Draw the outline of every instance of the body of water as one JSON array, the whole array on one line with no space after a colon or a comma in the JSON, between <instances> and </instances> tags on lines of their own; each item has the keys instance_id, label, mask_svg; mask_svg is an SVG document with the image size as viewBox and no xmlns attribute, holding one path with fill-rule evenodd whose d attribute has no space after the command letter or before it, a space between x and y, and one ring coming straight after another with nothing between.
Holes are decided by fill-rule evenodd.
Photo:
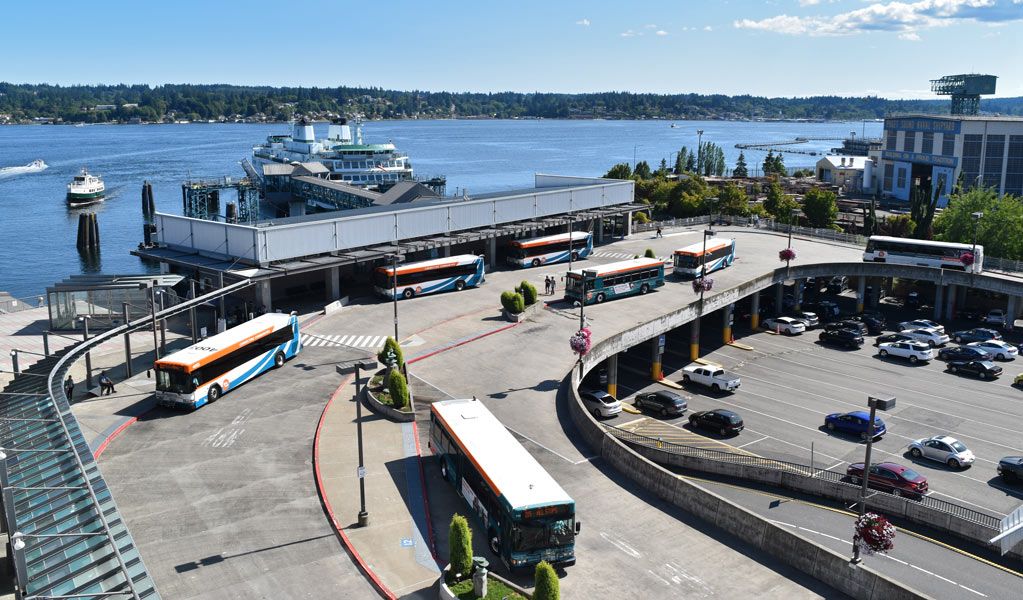
<instances>
[{"instance_id":1,"label":"body of water","mask_svg":"<svg viewBox=\"0 0 1023 600\"><path fill-rule=\"evenodd\" d=\"M0 289L21 298L41 294L46 286L78 273L124 274L146 272L148 267L128 253L142 240L141 187L144 180L152 181L157 211L182 214L181 182L188 177L244 176L238 163L269 134L288 134L288 124L178 124L174 125L0 126ZM464 188L470 194L532 187L535 173L601 176L617 163L646 160L655 170L663 157L670 165L681 146L696 149L699 129L703 139L722 147L730 169L739 155L735 143L791 140L795 138L847 137L854 130L857 136L880 137L882 126L880 122L818 123L755 123L720 121L678 121L674 129L668 121L543 121L443 120L365 122L362 135L368 144L392 140L400 151L407 152L417 175L446 175L449 196ZM106 202L71 210L65 202L66 184L82 167L102 176L107 190ZM102 251L85 258L76 249L78 215L84 211L98 214ZM819 156L784 154L788 170L814 165ZM796 146L801 150L827 151L841 142L817 141ZM766 152L745 151L750 171L762 162ZM3 168L25 166L35 159L43 159L49 168L41 170ZM316 124L317 139L326 136L327 123Z\"/></svg>"}]
</instances>

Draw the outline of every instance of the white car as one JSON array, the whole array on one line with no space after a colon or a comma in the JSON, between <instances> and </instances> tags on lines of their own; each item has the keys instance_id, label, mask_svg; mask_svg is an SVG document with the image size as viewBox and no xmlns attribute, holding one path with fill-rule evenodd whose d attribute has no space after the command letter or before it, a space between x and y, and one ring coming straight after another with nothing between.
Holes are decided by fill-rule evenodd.
<instances>
[{"instance_id":1,"label":"white car","mask_svg":"<svg viewBox=\"0 0 1023 600\"><path fill-rule=\"evenodd\" d=\"M949 342L949 338L946 334L941 333L934 329L922 328L916 329L907 329L900 332L904 335L906 335L917 341L924 342L932 347L943 346Z\"/></svg>"},{"instance_id":2,"label":"white car","mask_svg":"<svg viewBox=\"0 0 1023 600\"><path fill-rule=\"evenodd\" d=\"M971 347L975 347L986 351L998 360L1014 360L1018 354L1018 349L1012 345L1000 340L988 340L969 343L967 346Z\"/></svg>"},{"instance_id":3,"label":"white car","mask_svg":"<svg viewBox=\"0 0 1023 600\"><path fill-rule=\"evenodd\" d=\"M891 342L878 344L878 353L882 356L894 356L908 359L910 363L915 363L919 361L931 361L934 357L934 353L931 347L926 343L915 341L903 341L899 342Z\"/></svg>"},{"instance_id":4,"label":"white car","mask_svg":"<svg viewBox=\"0 0 1023 600\"><path fill-rule=\"evenodd\" d=\"M945 464L952 468L958 468L962 466L972 464L975 460L975 455L960 442L953 438L946 436L935 436L928 439L919 439L909 443L908 448L912 456L916 458L928 458Z\"/></svg>"},{"instance_id":5,"label":"white car","mask_svg":"<svg viewBox=\"0 0 1023 600\"><path fill-rule=\"evenodd\" d=\"M1000 309L991 309L987 315L984 320L985 323L994 325L1005 326L1005 312Z\"/></svg>"},{"instance_id":6,"label":"white car","mask_svg":"<svg viewBox=\"0 0 1023 600\"><path fill-rule=\"evenodd\" d=\"M763 327L766 329L789 335L794 335L803 333L807 327L801 322L791 317L777 317L766 319L763 323Z\"/></svg>"},{"instance_id":7,"label":"white car","mask_svg":"<svg viewBox=\"0 0 1023 600\"><path fill-rule=\"evenodd\" d=\"M925 319L919 319L910 321L902 322L897 325L897 331L902 331L908 329L933 329L937 331L941 334L945 334L945 329L943 325L934 321Z\"/></svg>"},{"instance_id":8,"label":"white car","mask_svg":"<svg viewBox=\"0 0 1023 600\"><path fill-rule=\"evenodd\" d=\"M593 390L580 393L580 397L586 407L596 418L609 417L621 413L622 409L621 402L606 392L599 390Z\"/></svg>"},{"instance_id":9,"label":"white car","mask_svg":"<svg viewBox=\"0 0 1023 600\"><path fill-rule=\"evenodd\" d=\"M792 314L792 318L804 324L807 329L818 326L820 322L819 318L816 313L805 311L798 311Z\"/></svg>"}]
</instances>

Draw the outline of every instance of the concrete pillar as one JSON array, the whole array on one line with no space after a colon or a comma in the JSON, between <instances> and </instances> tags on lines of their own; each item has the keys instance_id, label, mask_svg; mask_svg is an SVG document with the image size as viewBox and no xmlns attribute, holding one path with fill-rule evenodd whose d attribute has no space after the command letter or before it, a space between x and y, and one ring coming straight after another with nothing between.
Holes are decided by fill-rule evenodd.
<instances>
[{"instance_id":1,"label":"concrete pillar","mask_svg":"<svg viewBox=\"0 0 1023 600\"><path fill-rule=\"evenodd\" d=\"M496 268L496 256L497 244L496 231L494 231L494 237L489 238L488 255L488 262L492 270Z\"/></svg>"},{"instance_id":2,"label":"concrete pillar","mask_svg":"<svg viewBox=\"0 0 1023 600\"><path fill-rule=\"evenodd\" d=\"M1011 294L1008 298L1006 312L1006 329L1012 332L1018 311L1017 307L1018 303L1018 297Z\"/></svg>"},{"instance_id":3,"label":"concrete pillar","mask_svg":"<svg viewBox=\"0 0 1023 600\"><path fill-rule=\"evenodd\" d=\"M781 282L775 284L775 305L774 310L775 314L781 314L783 311L783 306L784 284Z\"/></svg>"},{"instance_id":4,"label":"concrete pillar","mask_svg":"<svg viewBox=\"0 0 1023 600\"><path fill-rule=\"evenodd\" d=\"M617 398L617 353L608 358L606 362L608 374L607 383L607 393L616 398Z\"/></svg>"},{"instance_id":5,"label":"concrete pillar","mask_svg":"<svg viewBox=\"0 0 1023 600\"><path fill-rule=\"evenodd\" d=\"M858 313L862 312L864 308L864 302L866 282L866 276L859 276L857 279L856 311Z\"/></svg>"},{"instance_id":6,"label":"concrete pillar","mask_svg":"<svg viewBox=\"0 0 1023 600\"><path fill-rule=\"evenodd\" d=\"M948 286L948 290L946 294L945 309L944 311L945 319L950 319L954 318L957 304L958 292L959 286L952 284Z\"/></svg>"},{"instance_id":7,"label":"concrete pillar","mask_svg":"<svg viewBox=\"0 0 1023 600\"><path fill-rule=\"evenodd\" d=\"M755 330L759 327L760 296L759 292L755 292L752 296L751 303L751 328Z\"/></svg>"},{"instance_id":8,"label":"concrete pillar","mask_svg":"<svg viewBox=\"0 0 1023 600\"><path fill-rule=\"evenodd\" d=\"M442 256L445 257L450 257L451 255L451 246L449 245L444 245L442 249Z\"/></svg>"},{"instance_id":9,"label":"concrete pillar","mask_svg":"<svg viewBox=\"0 0 1023 600\"><path fill-rule=\"evenodd\" d=\"M733 314L734 304L729 304L722 309L723 317L723 343L727 344L732 342L732 336Z\"/></svg>"},{"instance_id":10,"label":"concrete pillar","mask_svg":"<svg viewBox=\"0 0 1023 600\"><path fill-rule=\"evenodd\" d=\"M662 380L662 355L664 347L659 344L663 336L660 336L651 340L652 352L651 358L652 362L652 380L655 382Z\"/></svg>"},{"instance_id":11,"label":"concrete pillar","mask_svg":"<svg viewBox=\"0 0 1023 600\"><path fill-rule=\"evenodd\" d=\"M602 243L603 241L604 220L603 216L594 220L595 225L594 230L595 239L595 243Z\"/></svg>"},{"instance_id":12,"label":"concrete pillar","mask_svg":"<svg viewBox=\"0 0 1023 600\"><path fill-rule=\"evenodd\" d=\"M273 311L271 296L271 284L270 280L262 280L257 283L257 300L262 308L263 306L268 313Z\"/></svg>"},{"instance_id":13,"label":"concrete pillar","mask_svg":"<svg viewBox=\"0 0 1023 600\"><path fill-rule=\"evenodd\" d=\"M958 286L958 295L955 304L961 308L965 308L966 304L967 291L967 287L963 286Z\"/></svg>"},{"instance_id":14,"label":"concrete pillar","mask_svg":"<svg viewBox=\"0 0 1023 600\"><path fill-rule=\"evenodd\" d=\"M690 322L690 358L694 361L699 358L699 348L700 326L701 317L699 317Z\"/></svg>"},{"instance_id":15,"label":"concrete pillar","mask_svg":"<svg viewBox=\"0 0 1023 600\"><path fill-rule=\"evenodd\" d=\"M304 216L306 213L306 200L298 200L289 202L289 217Z\"/></svg>"},{"instance_id":16,"label":"concrete pillar","mask_svg":"<svg viewBox=\"0 0 1023 600\"><path fill-rule=\"evenodd\" d=\"M327 296L326 301L331 302L340 299L341 295L340 284L340 267L329 267L325 272Z\"/></svg>"},{"instance_id":17,"label":"concrete pillar","mask_svg":"<svg viewBox=\"0 0 1023 600\"><path fill-rule=\"evenodd\" d=\"M870 306L875 309L878 307L883 280L882 278L871 278L871 287Z\"/></svg>"},{"instance_id":18,"label":"concrete pillar","mask_svg":"<svg viewBox=\"0 0 1023 600\"><path fill-rule=\"evenodd\" d=\"M801 310L802 299L804 291L805 279L799 279L795 281L794 290L793 297L794 295L794 305L793 309L797 311Z\"/></svg>"},{"instance_id":19,"label":"concrete pillar","mask_svg":"<svg viewBox=\"0 0 1023 600\"><path fill-rule=\"evenodd\" d=\"M632 232L632 213L631 211L622 215L625 221L623 224L623 237L631 236Z\"/></svg>"},{"instance_id":20,"label":"concrete pillar","mask_svg":"<svg viewBox=\"0 0 1023 600\"><path fill-rule=\"evenodd\" d=\"M164 262L160 262L160 273L163 274L169 274L170 272L170 267L169 263Z\"/></svg>"},{"instance_id":21,"label":"concrete pillar","mask_svg":"<svg viewBox=\"0 0 1023 600\"><path fill-rule=\"evenodd\" d=\"M946 291L946 286L942 285L935 285L935 295L933 317L934 320L940 320L943 313L943 301Z\"/></svg>"}]
</instances>

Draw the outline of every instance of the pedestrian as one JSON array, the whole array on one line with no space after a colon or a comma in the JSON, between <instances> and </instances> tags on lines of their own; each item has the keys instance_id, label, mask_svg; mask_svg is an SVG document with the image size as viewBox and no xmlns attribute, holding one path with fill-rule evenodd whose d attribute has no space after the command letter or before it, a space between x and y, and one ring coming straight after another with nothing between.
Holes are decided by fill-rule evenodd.
<instances>
[{"instance_id":1,"label":"pedestrian","mask_svg":"<svg viewBox=\"0 0 1023 600\"><path fill-rule=\"evenodd\" d=\"M101 372L99 379L99 383L101 387L101 395L108 395L111 393L116 393L115 389L114 384L110 378L104 373L106 372Z\"/></svg>"},{"instance_id":2,"label":"pedestrian","mask_svg":"<svg viewBox=\"0 0 1023 600\"><path fill-rule=\"evenodd\" d=\"M545 276L545 292L549 295L553 294L553 284L551 276Z\"/></svg>"},{"instance_id":3,"label":"pedestrian","mask_svg":"<svg viewBox=\"0 0 1023 600\"><path fill-rule=\"evenodd\" d=\"M656 228L656 235L655 237L659 238L663 237L662 234L662 230L659 224Z\"/></svg>"},{"instance_id":4,"label":"pedestrian","mask_svg":"<svg viewBox=\"0 0 1023 600\"><path fill-rule=\"evenodd\" d=\"M66 397L70 400L72 398L75 384L73 379L71 375L69 374L64 384Z\"/></svg>"},{"instance_id":5,"label":"pedestrian","mask_svg":"<svg viewBox=\"0 0 1023 600\"><path fill-rule=\"evenodd\" d=\"M759 228L760 220L758 215L754 213L753 218L753 224L754 228Z\"/></svg>"},{"instance_id":6,"label":"pedestrian","mask_svg":"<svg viewBox=\"0 0 1023 600\"><path fill-rule=\"evenodd\" d=\"M556 278L553 276L551 276L551 295L554 295L556 292Z\"/></svg>"}]
</instances>

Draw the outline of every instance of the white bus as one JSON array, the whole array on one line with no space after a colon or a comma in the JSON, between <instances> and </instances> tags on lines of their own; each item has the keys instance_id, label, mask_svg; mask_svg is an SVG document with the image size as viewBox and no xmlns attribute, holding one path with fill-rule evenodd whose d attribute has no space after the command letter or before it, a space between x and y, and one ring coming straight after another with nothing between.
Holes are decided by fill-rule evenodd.
<instances>
[{"instance_id":1,"label":"white bus","mask_svg":"<svg viewBox=\"0 0 1023 600\"><path fill-rule=\"evenodd\" d=\"M157 402L163 405L197 407L216 401L220 396L273 367L278 367L302 350L296 313L286 314L274 313L262 315L163 358L155 362Z\"/></svg>"},{"instance_id":2,"label":"white bus","mask_svg":"<svg viewBox=\"0 0 1023 600\"><path fill-rule=\"evenodd\" d=\"M438 461L442 477L456 488L485 532L489 548L511 569L532 567L543 559L557 567L573 565L576 561L574 545L580 524L575 520L575 503L567 493L481 402L475 398L435 402L430 405L431 421L429 448Z\"/></svg>"},{"instance_id":3,"label":"white bus","mask_svg":"<svg viewBox=\"0 0 1023 600\"><path fill-rule=\"evenodd\" d=\"M402 298L407 299L420 295L449 290L461 291L468 286L477 286L484 283L484 257L468 254L399 265L397 269L397 283L394 279L394 269L389 266L376 268L374 289L377 294L392 300L395 294Z\"/></svg>"},{"instance_id":4,"label":"white bus","mask_svg":"<svg viewBox=\"0 0 1023 600\"><path fill-rule=\"evenodd\" d=\"M511 241L507 245L507 262L512 265L520 267L535 267L545 264L569 261L570 255L573 261L588 256L593 250L591 233L579 231L571 233L571 240L568 233L528 239Z\"/></svg>"},{"instance_id":5,"label":"white bus","mask_svg":"<svg viewBox=\"0 0 1023 600\"><path fill-rule=\"evenodd\" d=\"M706 272L708 274L718 269L725 268L734 262L735 244L735 239L719 237L714 237L706 240L706 245L702 242L675 250L673 257L674 274L678 276L697 278L700 274L701 266L705 266Z\"/></svg>"},{"instance_id":6,"label":"white bus","mask_svg":"<svg viewBox=\"0 0 1023 600\"><path fill-rule=\"evenodd\" d=\"M966 244L881 236L871 236L868 241L866 250L863 255L863 260L867 262L879 262L961 270L974 273L981 273L983 266L983 246ZM973 264L965 265L962 259L962 255L973 255Z\"/></svg>"}]
</instances>

